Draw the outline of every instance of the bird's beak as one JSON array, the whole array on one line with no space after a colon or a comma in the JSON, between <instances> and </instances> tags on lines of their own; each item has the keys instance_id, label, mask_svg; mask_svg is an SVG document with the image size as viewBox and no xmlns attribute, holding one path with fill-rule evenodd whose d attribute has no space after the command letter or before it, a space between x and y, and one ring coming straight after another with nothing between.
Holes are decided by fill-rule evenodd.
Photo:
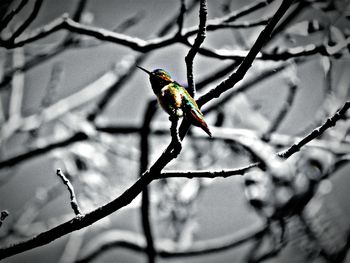
<instances>
[{"instance_id":1,"label":"bird's beak","mask_svg":"<svg viewBox=\"0 0 350 263\"><path fill-rule=\"evenodd\" d=\"M137 67L145 72L150 75L153 73L140 66L136 65L136 67Z\"/></svg>"}]
</instances>

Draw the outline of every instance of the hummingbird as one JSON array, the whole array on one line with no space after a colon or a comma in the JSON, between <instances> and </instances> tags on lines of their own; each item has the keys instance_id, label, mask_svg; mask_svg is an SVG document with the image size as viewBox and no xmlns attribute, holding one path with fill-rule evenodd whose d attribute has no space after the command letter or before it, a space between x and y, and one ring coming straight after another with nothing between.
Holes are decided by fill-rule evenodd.
<instances>
[{"instance_id":1,"label":"hummingbird","mask_svg":"<svg viewBox=\"0 0 350 263\"><path fill-rule=\"evenodd\" d=\"M211 137L212 135L206 122L205 122L203 113L200 110L196 102L193 98L184 87L177 82L173 80L168 72L162 69L156 69L151 72L140 66L136 66L145 72L149 75L152 88L153 91L157 97L157 99L162 108L171 116L182 117L186 118L192 125L199 127Z\"/></svg>"}]
</instances>

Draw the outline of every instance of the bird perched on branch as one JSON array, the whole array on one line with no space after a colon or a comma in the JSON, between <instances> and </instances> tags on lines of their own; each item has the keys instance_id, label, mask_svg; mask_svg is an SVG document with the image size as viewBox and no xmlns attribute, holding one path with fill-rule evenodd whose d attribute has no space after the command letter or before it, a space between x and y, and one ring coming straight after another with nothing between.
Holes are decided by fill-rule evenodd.
<instances>
[{"instance_id":1,"label":"bird perched on branch","mask_svg":"<svg viewBox=\"0 0 350 263\"><path fill-rule=\"evenodd\" d=\"M208 126L204 119L203 113L200 110L196 102L183 86L178 83L172 79L169 73L162 69L156 69L152 72L145 69L143 67L137 66L137 67L145 72L150 76L150 80L153 91L157 97L159 103L166 112L171 116L181 117L185 117L190 123L204 130L210 137L212 136Z\"/></svg>"}]
</instances>

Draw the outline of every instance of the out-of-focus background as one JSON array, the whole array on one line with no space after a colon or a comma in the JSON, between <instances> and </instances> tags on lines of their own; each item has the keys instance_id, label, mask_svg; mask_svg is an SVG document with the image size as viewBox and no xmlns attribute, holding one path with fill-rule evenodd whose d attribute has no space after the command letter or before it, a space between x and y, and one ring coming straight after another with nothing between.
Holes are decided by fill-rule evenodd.
<instances>
[{"instance_id":1,"label":"out-of-focus background","mask_svg":"<svg viewBox=\"0 0 350 263\"><path fill-rule=\"evenodd\" d=\"M193 127L184 141L181 154L164 170L218 170L238 168L258 160L266 162L264 169L255 169L244 175L225 178L172 178L153 181L149 189L151 227L156 248L164 252L155 257L157 262L349 262L350 215L349 186L350 123L348 113L337 124L284 162L274 154L286 149L332 116L349 98L349 69L350 5L345 1L310 1L296 1L278 25L277 29L242 81L237 84L234 91L228 91L202 108L214 137L210 140L200 129ZM185 43L178 43L149 51L140 52L124 45L99 40L93 37L62 30L15 49L0 47L0 209L3 213L1 218L0 243L3 247L29 238L74 217L68 191L55 172L59 167L72 183L82 212L86 213L116 198L135 182L144 170L140 171L142 127L149 102L155 98L146 74L134 66L138 64L148 69L163 68L176 80L187 86L185 57L189 49ZM147 262L146 243L142 226L141 199L139 195L131 204L88 227L70 234L44 246L7 258L3 262ZM194 76L198 89L196 99L213 88L230 74L254 43L266 20L274 14L282 1L271 1L230 23L239 26L209 31L203 45L207 51L196 56L194 62ZM96 28L103 28L147 41L159 37L162 30L170 35L176 32L181 1L142 0L136 1L89 0L79 14L79 23ZM168 116L158 109L152 117L148 138L149 150L147 167L151 166L171 141ZM82 1L44 1L36 17L21 37L52 22L66 13L72 18ZM221 1L208 1L208 21L250 8L260 1ZM6 40L32 12L36 1L29 1L0 34ZM198 25L198 1L185 1L188 9L184 16L183 32ZM4 1L0 6L3 18L23 1ZM188 40L193 42L194 34ZM260 21L261 25L251 26Z\"/></svg>"}]
</instances>

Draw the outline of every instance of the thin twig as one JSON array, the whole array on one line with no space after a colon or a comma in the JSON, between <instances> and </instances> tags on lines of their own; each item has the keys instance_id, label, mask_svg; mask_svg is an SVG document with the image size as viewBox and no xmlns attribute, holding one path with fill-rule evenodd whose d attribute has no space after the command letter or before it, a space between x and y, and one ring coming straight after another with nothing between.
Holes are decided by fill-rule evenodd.
<instances>
[{"instance_id":1,"label":"thin twig","mask_svg":"<svg viewBox=\"0 0 350 263\"><path fill-rule=\"evenodd\" d=\"M319 127L315 129L307 135L304 137L298 142L294 144L284 151L280 152L278 155L283 158L288 158L293 154L297 152L306 144L312 140L323 134L326 130L336 125L337 121L341 120L345 115L347 111L350 107L350 101L347 101L334 115L329 118Z\"/></svg>"},{"instance_id":2,"label":"thin twig","mask_svg":"<svg viewBox=\"0 0 350 263\"><path fill-rule=\"evenodd\" d=\"M9 40L9 42L14 42L15 39L23 33L26 28L30 25L37 16L41 7L43 0L36 0L32 11L29 16L23 23L12 35Z\"/></svg>"},{"instance_id":3,"label":"thin twig","mask_svg":"<svg viewBox=\"0 0 350 263\"><path fill-rule=\"evenodd\" d=\"M57 169L56 174L62 181L66 186L69 192L70 196L70 203L73 210L76 216L78 216L82 215L81 210L77 202L77 201L73 186L69 180L64 174L61 170L62 169Z\"/></svg>"},{"instance_id":4,"label":"thin twig","mask_svg":"<svg viewBox=\"0 0 350 263\"><path fill-rule=\"evenodd\" d=\"M219 79L225 76L230 73L239 65L241 61L236 61L232 63L231 63L227 66L223 67L218 70L212 72L205 75L205 78L201 79L202 80L197 81L196 86L196 90L200 90L214 81Z\"/></svg>"},{"instance_id":5,"label":"thin twig","mask_svg":"<svg viewBox=\"0 0 350 263\"><path fill-rule=\"evenodd\" d=\"M187 73L188 91L193 98L195 94L195 86L193 72L193 61L196 54L197 54L200 47L206 37L206 32L207 10L207 5L206 0L201 0L200 3L199 17L199 21L198 32L195 40L193 44L185 58L186 65L187 69Z\"/></svg>"},{"instance_id":6,"label":"thin twig","mask_svg":"<svg viewBox=\"0 0 350 263\"><path fill-rule=\"evenodd\" d=\"M259 52L255 59L261 60L280 61L284 61L290 59L307 57L318 54L325 56L333 56L337 54L347 47L350 42L350 37L348 37L344 43L342 42L331 48L326 45L326 43L316 44L311 44L304 46L289 48L283 51L270 53L265 51L263 52ZM59 46L48 53L39 54L25 63L24 67L14 68L10 70L5 73L3 79L0 83L0 89L5 88L7 84L11 81L14 72L19 71L24 72L41 63L57 55L66 50L66 47ZM242 61L245 57L247 55L247 51L235 50L213 50L205 47L201 47L198 52L203 55L214 58L234 60L238 62ZM180 42L190 46L189 42L185 39Z\"/></svg>"},{"instance_id":7,"label":"thin twig","mask_svg":"<svg viewBox=\"0 0 350 263\"><path fill-rule=\"evenodd\" d=\"M76 6L72 16L72 18L74 21L78 21L78 23L81 19L82 13L83 15L85 8L86 10L86 6L88 2L88 0L79 0L79 1Z\"/></svg>"},{"instance_id":8,"label":"thin twig","mask_svg":"<svg viewBox=\"0 0 350 263\"><path fill-rule=\"evenodd\" d=\"M183 172L179 171L165 171L155 177L155 179L170 178L187 178L191 179L196 178L216 178L220 177L225 178L237 175L243 175L250 170L255 167L257 167L261 163L257 162L256 163L252 163L242 167L235 169L228 169L216 171L208 171L204 170L202 171L198 170L192 171L188 170Z\"/></svg>"},{"instance_id":9,"label":"thin twig","mask_svg":"<svg viewBox=\"0 0 350 263\"><path fill-rule=\"evenodd\" d=\"M76 43L72 34L68 34L62 42L52 49L36 55L32 58L25 62L23 66L19 67L14 67L10 70L5 73L0 84L0 89L6 87L7 83L11 80L13 75L17 72L25 72L30 69L48 60L49 59L58 55L65 51L69 47L73 46L78 43ZM77 4L76 9L73 14L73 20L80 21L81 16L87 3L87 0L80 0Z\"/></svg>"},{"instance_id":10,"label":"thin twig","mask_svg":"<svg viewBox=\"0 0 350 263\"><path fill-rule=\"evenodd\" d=\"M52 142L52 138L50 136L50 139L46 141L41 145L34 149L29 151L4 160L0 161L0 169L13 167L21 163L34 157L38 157L54 149L64 147L71 144L75 142L87 140L89 138L88 137L85 133L81 132L77 132L77 133L73 135L70 137L57 141Z\"/></svg>"},{"instance_id":11,"label":"thin twig","mask_svg":"<svg viewBox=\"0 0 350 263\"><path fill-rule=\"evenodd\" d=\"M305 6L306 7L311 4L309 3L312 1L298 1L294 7L291 7L291 11L284 17L276 27L274 31L273 31L271 35L271 39L273 39L278 36L283 31L296 19L301 12L305 10Z\"/></svg>"},{"instance_id":12,"label":"thin twig","mask_svg":"<svg viewBox=\"0 0 350 263\"><path fill-rule=\"evenodd\" d=\"M61 184L57 183L51 185L47 188L44 188L37 190L37 194L40 190L40 195L36 195L28 200L26 202L21 209L19 209L13 217L8 227L1 233L0 238L0 243L5 243L13 238L27 238L31 237L36 230L33 226L34 222L37 221L39 215L42 210L46 206L50 206L52 201L59 197L62 190ZM48 229L47 228L46 223L44 228Z\"/></svg>"},{"instance_id":13,"label":"thin twig","mask_svg":"<svg viewBox=\"0 0 350 263\"><path fill-rule=\"evenodd\" d=\"M236 20L240 18L258 10L268 5L274 1L275 0L257 0L259 1L255 1L245 6L240 9L234 11L219 19L223 22L231 22Z\"/></svg>"},{"instance_id":14,"label":"thin twig","mask_svg":"<svg viewBox=\"0 0 350 263\"><path fill-rule=\"evenodd\" d=\"M201 106L214 98L218 98L222 93L228 90L234 86L238 82L243 78L251 66L258 53L268 40L271 33L278 22L283 16L293 2L293 0L284 0L268 24L264 29L259 35L256 41L243 61L236 71L232 74L225 80L221 82L218 86L202 96L197 100L197 105Z\"/></svg>"},{"instance_id":15,"label":"thin twig","mask_svg":"<svg viewBox=\"0 0 350 263\"><path fill-rule=\"evenodd\" d=\"M178 30L178 34L181 35L182 35L182 31L184 22L184 18L186 11L186 5L185 0L180 0L180 9L179 14L177 20Z\"/></svg>"},{"instance_id":16,"label":"thin twig","mask_svg":"<svg viewBox=\"0 0 350 263\"><path fill-rule=\"evenodd\" d=\"M85 227L92 224L98 220L107 216L125 206L129 204L144 188L147 185L152 181L152 176L157 173L158 174L165 161L164 157L159 159L150 171L145 173L129 188L125 192L109 203L103 206L98 208L87 214L74 218L46 231L42 232L38 235L30 239L8 247L0 249L0 259L2 259L46 244L54 240L67 234Z\"/></svg>"},{"instance_id":17,"label":"thin twig","mask_svg":"<svg viewBox=\"0 0 350 263\"><path fill-rule=\"evenodd\" d=\"M261 18L257 20L250 21L234 22L223 22L219 20L218 21L214 20L208 20L208 22L206 28L207 32L211 31L215 31L219 29L233 29L248 28L266 25L271 18L267 17L268 18ZM185 38L187 38L197 33L199 28L194 26L189 28L185 29L182 36Z\"/></svg>"},{"instance_id":18,"label":"thin twig","mask_svg":"<svg viewBox=\"0 0 350 263\"><path fill-rule=\"evenodd\" d=\"M19 13L28 2L30 0L22 0L19 4L16 9L11 10L11 11L7 16L2 19L1 18L0 25L0 31L1 31L5 28L6 28L9 23L13 18L15 15Z\"/></svg>"},{"instance_id":19,"label":"thin twig","mask_svg":"<svg viewBox=\"0 0 350 263\"><path fill-rule=\"evenodd\" d=\"M205 114L212 111L218 109L216 108L221 107L226 103L232 99L232 98L240 93L245 92L252 88L257 84L271 77L272 77L286 69L291 64L285 63L282 64L278 66L264 71L258 75L246 80L246 81L238 84L233 88L231 89L225 94L218 99L214 101L214 103L204 109L203 112ZM299 60L294 62L298 64L304 62L301 60Z\"/></svg>"},{"instance_id":20,"label":"thin twig","mask_svg":"<svg viewBox=\"0 0 350 263\"><path fill-rule=\"evenodd\" d=\"M148 52L155 49L179 42L182 42L183 38L177 33L167 36L161 37L146 41L139 38L129 36L108 30L81 24L68 17L68 15L64 14L46 25L35 30L31 33L17 42L5 40L1 40L0 44L7 48L16 48L40 39L60 30L65 29L75 33L83 34L89 36L102 40L123 45L140 52ZM274 0L261 0L255 3L244 7L240 10L234 12L222 18L218 19L212 20L214 24L231 22L239 18L265 6ZM192 31L193 35L197 33L196 31Z\"/></svg>"}]
</instances>

